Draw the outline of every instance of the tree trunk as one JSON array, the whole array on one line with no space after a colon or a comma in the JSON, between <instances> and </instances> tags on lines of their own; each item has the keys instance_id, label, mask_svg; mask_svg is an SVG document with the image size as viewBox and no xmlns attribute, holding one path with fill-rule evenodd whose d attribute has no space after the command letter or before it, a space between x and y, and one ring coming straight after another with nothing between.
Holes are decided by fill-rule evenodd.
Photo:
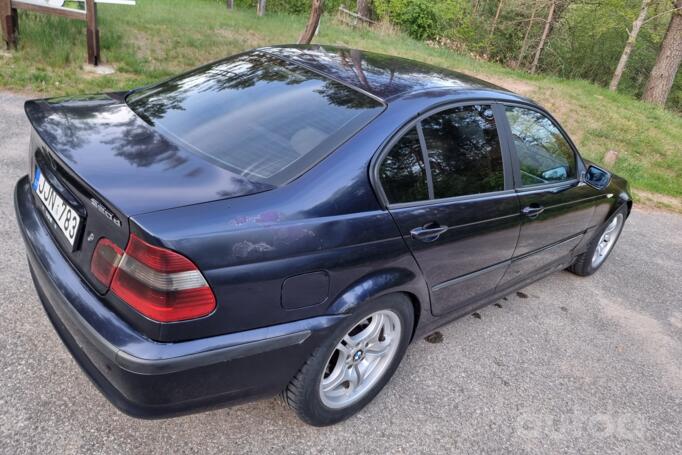
<instances>
[{"instance_id":1,"label":"tree trunk","mask_svg":"<svg viewBox=\"0 0 682 455\"><path fill-rule=\"evenodd\" d=\"M350 51L351 59L353 66L353 70L356 75L359 79L361 88L367 91L371 91L371 86L370 88L369 83L362 67L362 56L359 50L354 49Z\"/></svg>"},{"instance_id":2,"label":"tree trunk","mask_svg":"<svg viewBox=\"0 0 682 455\"><path fill-rule=\"evenodd\" d=\"M312 40L318 28L323 9L324 0L312 0L311 11L309 19L305 29L298 42L300 44L309 44Z\"/></svg>"},{"instance_id":3,"label":"tree trunk","mask_svg":"<svg viewBox=\"0 0 682 455\"><path fill-rule=\"evenodd\" d=\"M679 68L682 60L682 8L682 0L677 0L675 4L676 11L673 11L671 19L654 66L651 72L642 97L643 100L664 106Z\"/></svg>"},{"instance_id":4,"label":"tree trunk","mask_svg":"<svg viewBox=\"0 0 682 455\"><path fill-rule=\"evenodd\" d=\"M528 48L530 32L534 24L535 18L537 11L537 2L533 8L530 20L524 36L521 49L519 53L515 67L518 68L521 64L526 53Z\"/></svg>"},{"instance_id":5,"label":"tree trunk","mask_svg":"<svg viewBox=\"0 0 682 455\"><path fill-rule=\"evenodd\" d=\"M234 9L234 0L226 0L226 5L228 10L230 10Z\"/></svg>"},{"instance_id":6,"label":"tree trunk","mask_svg":"<svg viewBox=\"0 0 682 455\"><path fill-rule=\"evenodd\" d=\"M531 73L535 73L543 50L548 36L552 26L556 4L555 0L551 1L546 21L540 41L536 50L530 71Z\"/></svg>"},{"instance_id":7,"label":"tree trunk","mask_svg":"<svg viewBox=\"0 0 682 455\"><path fill-rule=\"evenodd\" d=\"M366 18L370 18L371 14L370 0L357 0L357 13L361 16L365 17Z\"/></svg>"},{"instance_id":8,"label":"tree trunk","mask_svg":"<svg viewBox=\"0 0 682 455\"><path fill-rule=\"evenodd\" d=\"M266 0L258 0L257 3L257 15L259 16L263 16L265 15L266 5Z\"/></svg>"},{"instance_id":9,"label":"tree trunk","mask_svg":"<svg viewBox=\"0 0 682 455\"><path fill-rule=\"evenodd\" d=\"M628 31L628 38L625 46L609 86L609 90L616 91L620 80L623 74L626 65L636 42L637 37L641 27L646 17L648 9L653 0L643 0L640 9L640 13L633 23L630 31Z\"/></svg>"},{"instance_id":10,"label":"tree trunk","mask_svg":"<svg viewBox=\"0 0 682 455\"><path fill-rule=\"evenodd\" d=\"M503 6L504 0L500 0L493 21L490 33L490 37L491 39L493 35L496 28L499 17Z\"/></svg>"}]
</instances>

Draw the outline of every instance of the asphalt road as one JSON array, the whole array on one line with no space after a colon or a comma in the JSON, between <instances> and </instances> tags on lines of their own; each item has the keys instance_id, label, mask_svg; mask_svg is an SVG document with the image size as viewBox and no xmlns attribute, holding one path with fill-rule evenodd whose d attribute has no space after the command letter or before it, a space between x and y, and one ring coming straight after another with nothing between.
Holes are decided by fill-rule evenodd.
<instances>
[{"instance_id":1,"label":"asphalt road","mask_svg":"<svg viewBox=\"0 0 682 455\"><path fill-rule=\"evenodd\" d=\"M479 312L480 318L469 316L442 327L443 342L434 344L419 339L411 346L395 377L373 403L351 420L322 430L304 425L275 398L231 408L168 420L144 421L124 416L105 400L84 375L62 345L41 308L31 283L12 205L12 191L15 181L27 171L28 125L23 114L23 97L0 92L0 249L2 260L0 276L0 452L7 453L272 453L392 453L481 452L682 453L682 216L635 209L609 261L596 276L581 279L566 272L557 273Z\"/></svg>"}]
</instances>

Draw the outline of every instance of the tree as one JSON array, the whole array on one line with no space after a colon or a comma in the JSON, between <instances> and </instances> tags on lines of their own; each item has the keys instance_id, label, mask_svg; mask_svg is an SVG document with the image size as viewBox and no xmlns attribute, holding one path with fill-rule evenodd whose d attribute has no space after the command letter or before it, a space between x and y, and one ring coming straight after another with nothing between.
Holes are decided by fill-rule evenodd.
<instances>
[{"instance_id":1,"label":"tree","mask_svg":"<svg viewBox=\"0 0 682 455\"><path fill-rule=\"evenodd\" d=\"M652 2L652 0L643 0L640 9L639 15L633 22L631 30L627 30L628 36L625 47L622 53L617 66L610 83L609 88L612 91L616 91L624 70L634 46L641 27L645 20L648 9Z\"/></svg>"},{"instance_id":2,"label":"tree","mask_svg":"<svg viewBox=\"0 0 682 455\"><path fill-rule=\"evenodd\" d=\"M528 48L530 32L534 24L536 15L538 9L537 4L534 4L527 28L525 32L524 37L520 51L517 60L514 65L516 68L520 67L525 55Z\"/></svg>"},{"instance_id":3,"label":"tree","mask_svg":"<svg viewBox=\"0 0 682 455\"><path fill-rule=\"evenodd\" d=\"M318 28L323 9L324 0L312 0L311 11L309 19L305 29L298 42L300 44L309 44L312 40Z\"/></svg>"},{"instance_id":4,"label":"tree","mask_svg":"<svg viewBox=\"0 0 682 455\"><path fill-rule=\"evenodd\" d=\"M491 39L495 31L504 2L504 0L500 0L500 1L496 10L496 13L493 20L490 33L490 37Z\"/></svg>"},{"instance_id":5,"label":"tree","mask_svg":"<svg viewBox=\"0 0 682 455\"><path fill-rule=\"evenodd\" d=\"M234 0L226 0L226 5L228 10L230 10L234 9Z\"/></svg>"},{"instance_id":6,"label":"tree","mask_svg":"<svg viewBox=\"0 0 682 455\"><path fill-rule=\"evenodd\" d=\"M642 100L664 106L669 94L682 59L682 0L677 0L664 38L654 66L651 72L643 93Z\"/></svg>"},{"instance_id":7,"label":"tree","mask_svg":"<svg viewBox=\"0 0 682 455\"><path fill-rule=\"evenodd\" d=\"M257 3L257 15L260 16L264 16L265 14L266 4L266 0L258 0Z\"/></svg>"},{"instance_id":8,"label":"tree","mask_svg":"<svg viewBox=\"0 0 682 455\"><path fill-rule=\"evenodd\" d=\"M535 53L533 61L530 70L532 74L536 72L540 57L545 45L554 20L554 16L556 5L556 0L550 0L550 6L545 24L541 38Z\"/></svg>"},{"instance_id":9,"label":"tree","mask_svg":"<svg viewBox=\"0 0 682 455\"><path fill-rule=\"evenodd\" d=\"M361 16L362 16L366 18L370 18L371 14L371 9L370 0L357 0L357 13Z\"/></svg>"}]
</instances>

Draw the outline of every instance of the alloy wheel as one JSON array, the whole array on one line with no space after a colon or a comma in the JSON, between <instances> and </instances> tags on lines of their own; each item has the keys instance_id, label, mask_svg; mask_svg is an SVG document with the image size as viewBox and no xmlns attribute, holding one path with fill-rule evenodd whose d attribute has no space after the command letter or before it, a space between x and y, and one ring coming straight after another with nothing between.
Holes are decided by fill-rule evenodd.
<instances>
[{"instance_id":1,"label":"alloy wheel","mask_svg":"<svg viewBox=\"0 0 682 455\"><path fill-rule=\"evenodd\" d=\"M599 266L604 261L615 244L622 228L624 218L622 213L619 213L609 224L603 233L597 244L595 251L592 258L592 267L595 268Z\"/></svg>"},{"instance_id":2,"label":"alloy wheel","mask_svg":"<svg viewBox=\"0 0 682 455\"><path fill-rule=\"evenodd\" d=\"M392 310L382 310L371 314L354 326L339 342L328 360L320 382L319 391L322 402L328 407L336 409L347 407L361 399L379 380L387 369L395 356L399 346L403 328L400 317Z\"/></svg>"}]
</instances>

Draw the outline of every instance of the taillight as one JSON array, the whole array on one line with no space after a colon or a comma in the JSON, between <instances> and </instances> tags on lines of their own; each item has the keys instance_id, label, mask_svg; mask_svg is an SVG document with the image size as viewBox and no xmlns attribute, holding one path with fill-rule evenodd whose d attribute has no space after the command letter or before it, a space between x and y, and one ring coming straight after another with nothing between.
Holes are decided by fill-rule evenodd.
<instances>
[{"instance_id":1,"label":"taillight","mask_svg":"<svg viewBox=\"0 0 682 455\"><path fill-rule=\"evenodd\" d=\"M108 288L115 272L123 255L123 251L115 244L107 238L101 238L98 242L94 251L91 263L91 272L96 279Z\"/></svg>"},{"instance_id":2,"label":"taillight","mask_svg":"<svg viewBox=\"0 0 682 455\"><path fill-rule=\"evenodd\" d=\"M146 243L134 234L131 234L127 247L114 268L113 279L109 278L111 282L111 290L126 303L151 319L161 322L172 322L197 318L210 314L216 307L215 297L200 271L191 261L178 253ZM92 261L93 275L106 284L99 276L106 277L105 273L95 274L95 262L107 262L99 257L108 257L107 254L94 255ZM104 267L98 266L104 271Z\"/></svg>"}]
</instances>

